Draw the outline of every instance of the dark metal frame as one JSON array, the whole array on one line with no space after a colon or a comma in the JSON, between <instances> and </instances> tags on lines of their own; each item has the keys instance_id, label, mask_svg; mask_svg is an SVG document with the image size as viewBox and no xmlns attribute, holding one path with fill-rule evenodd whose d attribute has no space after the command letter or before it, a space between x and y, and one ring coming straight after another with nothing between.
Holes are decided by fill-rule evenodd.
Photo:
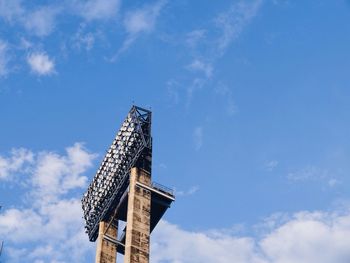
<instances>
[{"instance_id":1,"label":"dark metal frame","mask_svg":"<svg viewBox=\"0 0 350 263\"><path fill-rule=\"evenodd\" d=\"M103 176L107 177L109 175L101 175L100 169L96 174L87 191L82 200L82 204L84 212L84 216L86 223L86 232L88 233L90 241L95 241L98 235L99 223L101 220L107 221L110 219L122 196L129 184L129 179L130 169L135 166L137 162L144 161L144 155L151 153L152 148L151 125L151 111L145 109L134 105L129 112L123 124L128 120L130 123L130 117L135 127L135 130L131 132L130 138L137 133L138 138L142 138L138 142L135 149L131 153L126 152L125 155L132 158L127 159L126 168L116 170L113 176L115 181L118 174L123 173L123 175L117 182L116 186L111 189L106 190L107 192L104 197L102 197L102 207L99 206L100 211L97 211L99 215L90 218L91 213L95 213L95 207L92 203L95 197L98 192L99 188L95 186ZM120 147L114 142L118 142L117 135L109 149L110 151L113 147ZM100 167L108 169L109 163L103 160ZM106 160L108 153L103 159ZM118 131L121 132L122 128ZM126 157L124 159L125 162Z\"/></svg>"}]
</instances>

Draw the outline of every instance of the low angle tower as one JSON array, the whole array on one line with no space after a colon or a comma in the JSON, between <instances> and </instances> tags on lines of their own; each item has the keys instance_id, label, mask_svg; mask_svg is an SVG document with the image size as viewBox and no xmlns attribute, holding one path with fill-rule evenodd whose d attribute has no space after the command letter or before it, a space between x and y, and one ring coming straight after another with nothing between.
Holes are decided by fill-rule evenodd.
<instances>
[{"instance_id":1,"label":"low angle tower","mask_svg":"<svg viewBox=\"0 0 350 263\"><path fill-rule=\"evenodd\" d=\"M85 228L91 242L97 241L95 263L116 263L118 253L124 255L124 263L136 262L145 263L149 262L150 252L150 235L175 198L173 190L152 181L152 139L151 132L152 116L151 111L133 105L107 152L102 162L82 199L82 206L86 224Z\"/></svg>"}]
</instances>

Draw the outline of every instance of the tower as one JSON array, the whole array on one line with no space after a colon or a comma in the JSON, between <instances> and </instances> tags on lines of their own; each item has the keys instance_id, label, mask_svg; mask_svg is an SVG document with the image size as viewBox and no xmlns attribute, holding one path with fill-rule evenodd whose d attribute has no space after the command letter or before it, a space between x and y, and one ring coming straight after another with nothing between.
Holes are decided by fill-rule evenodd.
<instances>
[{"instance_id":1,"label":"tower","mask_svg":"<svg viewBox=\"0 0 350 263\"><path fill-rule=\"evenodd\" d=\"M97 241L96 256L96 263L116 263L117 253L124 254L124 263L136 262L145 263L149 262L150 242L150 234L157 224L167 209L175 199L174 194L172 190L159 184L152 182L152 147L151 124L151 111L133 105L108 151L87 191L83 196L82 203L86 225L86 231L89 236L90 241ZM125 226L121 228L120 221L125 222Z\"/></svg>"}]
</instances>

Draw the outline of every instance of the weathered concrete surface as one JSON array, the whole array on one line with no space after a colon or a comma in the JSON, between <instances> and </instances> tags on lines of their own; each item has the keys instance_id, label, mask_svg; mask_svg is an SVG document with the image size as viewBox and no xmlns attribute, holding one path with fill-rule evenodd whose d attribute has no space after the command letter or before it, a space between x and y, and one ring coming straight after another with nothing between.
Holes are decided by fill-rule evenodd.
<instances>
[{"instance_id":1,"label":"weathered concrete surface","mask_svg":"<svg viewBox=\"0 0 350 263\"><path fill-rule=\"evenodd\" d=\"M150 222L151 200L151 192L136 185L136 181L151 187L151 178L150 173L142 169L136 168L132 168L131 171L130 178L128 202L127 223L124 263L149 263L150 239Z\"/></svg>"},{"instance_id":2,"label":"weathered concrete surface","mask_svg":"<svg viewBox=\"0 0 350 263\"><path fill-rule=\"evenodd\" d=\"M101 221L99 225L99 234L97 242L96 254L96 258L95 262L98 263L116 263L117 251L116 253L117 248L114 244L108 241L103 239L103 235L105 234L114 239L118 238L117 237L117 227L111 224L109 227L107 231L106 230L108 226L108 222Z\"/></svg>"}]
</instances>

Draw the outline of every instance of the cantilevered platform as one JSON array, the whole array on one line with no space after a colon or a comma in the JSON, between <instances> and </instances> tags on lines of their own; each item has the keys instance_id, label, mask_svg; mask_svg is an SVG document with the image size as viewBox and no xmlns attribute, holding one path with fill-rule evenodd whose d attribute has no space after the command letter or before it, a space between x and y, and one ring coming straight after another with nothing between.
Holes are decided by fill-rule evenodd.
<instances>
[{"instance_id":1,"label":"cantilevered platform","mask_svg":"<svg viewBox=\"0 0 350 263\"><path fill-rule=\"evenodd\" d=\"M153 182L151 186L146 185L136 181L136 185L151 192L151 206L150 231L152 232L164 214L171 204L175 199L174 195L173 190L159 184ZM127 217L128 199L129 187L123 194L115 211L114 218L115 223L119 220L127 222ZM117 246L117 252L124 255L125 251L126 231L126 226L122 232L118 240L113 239L107 235L103 235L105 239L113 243Z\"/></svg>"}]
</instances>

